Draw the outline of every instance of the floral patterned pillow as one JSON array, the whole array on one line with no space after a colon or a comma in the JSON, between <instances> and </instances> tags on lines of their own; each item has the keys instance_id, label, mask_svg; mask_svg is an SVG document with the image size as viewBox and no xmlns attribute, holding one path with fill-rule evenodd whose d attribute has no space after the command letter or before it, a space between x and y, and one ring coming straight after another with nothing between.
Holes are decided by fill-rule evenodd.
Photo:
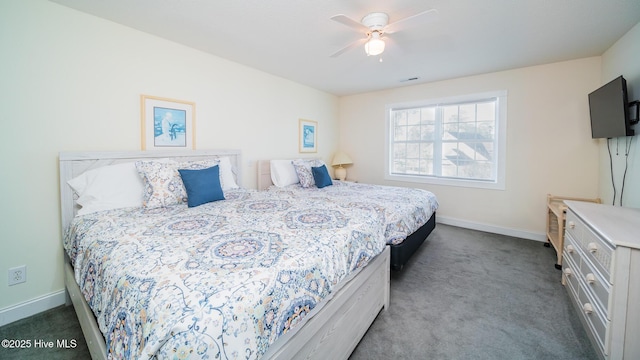
<instances>
[{"instance_id":1,"label":"floral patterned pillow","mask_svg":"<svg viewBox=\"0 0 640 360\"><path fill-rule=\"evenodd\" d=\"M293 160L292 163L298 176L301 186L305 188L311 187L315 185L315 181L312 172L311 168L320 166L325 165L323 161L318 159L306 160L299 159L297 160Z\"/></svg>"},{"instance_id":2,"label":"floral patterned pillow","mask_svg":"<svg viewBox=\"0 0 640 360\"><path fill-rule=\"evenodd\" d=\"M181 178L178 169L187 169L198 170L208 168L219 164L219 160L209 160L186 162L181 163L172 160L136 161L136 169L143 180L144 186L143 207L152 208L164 207L181 203L187 202L187 194Z\"/></svg>"}]
</instances>

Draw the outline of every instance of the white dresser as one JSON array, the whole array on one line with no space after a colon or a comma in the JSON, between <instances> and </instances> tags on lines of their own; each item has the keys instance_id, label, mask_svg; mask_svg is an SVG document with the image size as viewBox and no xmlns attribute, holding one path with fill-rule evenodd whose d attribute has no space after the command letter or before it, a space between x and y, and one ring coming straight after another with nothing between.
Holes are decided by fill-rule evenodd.
<instances>
[{"instance_id":1,"label":"white dresser","mask_svg":"<svg viewBox=\"0 0 640 360\"><path fill-rule=\"evenodd\" d=\"M563 270L562 281L575 305L584 326L597 352L605 359L640 359L640 209L625 208L577 201L564 201L568 205L563 256Z\"/></svg>"}]
</instances>

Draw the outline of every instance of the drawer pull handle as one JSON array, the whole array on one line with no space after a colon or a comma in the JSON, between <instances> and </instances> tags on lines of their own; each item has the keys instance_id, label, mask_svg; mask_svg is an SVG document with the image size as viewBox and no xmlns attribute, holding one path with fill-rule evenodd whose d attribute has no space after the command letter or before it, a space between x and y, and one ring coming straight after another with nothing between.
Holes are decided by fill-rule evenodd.
<instances>
[{"instance_id":1,"label":"drawer pull handle","mask_svg":"<svg viewBox=\"0 0 640 360\"><path fill-rule=\"evenodd\" d=\"M598 249L598 245L596 243L592 242L590 242L587 246L588 251L592 253L595 253Z\"/></svg>"},{"instance_id":2,"label":"drawer pull handle","mask_svg":"<svg viewBox=\"0 0 640 360\"><path fill-rule=\"evenodd\" d=\"M594 284L596 281L595 275L592 273L590 273L586 275L586 279L587 283L592 284Z\"/></svg>"},{"instance_id":3,"label":"drawer pull handle","mask_svg":"<svg viewBox=\"0 0 640 360\"><path fill-rule=\"evenodd\" d=\"M591 304L589 303L585 303L583 306L583 310L585 313L586 314L591 314L593 312L593 308Z\"/></svg>"},{"instance_id":4,"label":"drawer pull handle","mask_svg":"<svg viewBox=\"0 0 640 360\"><path fill-rule=\"evenodd\" d=\"M569 221L568 227L571 229L575 229L575 223L573 221Z\"/></svg>"},{"instance_id":5,"label":"drawer pull handle","mask_svg":"<svg viewBox=\"0 0 640 360\"><path fill-rule=\"evenodd\" d=\"M570 254L573 254L575 249L574 249L573 245L567 245L566 251Z\"/></svg>"},{"instance_id":6,"label":"drawer pull handle","mask_svg":"<svg viewBox=\"0 0 640 360\"><path fill-rule=\"evenodd\" d=\"M563 271L566 276L569 277L574 274L570 268L565 268Z\"/></svg>"}]
</instances>

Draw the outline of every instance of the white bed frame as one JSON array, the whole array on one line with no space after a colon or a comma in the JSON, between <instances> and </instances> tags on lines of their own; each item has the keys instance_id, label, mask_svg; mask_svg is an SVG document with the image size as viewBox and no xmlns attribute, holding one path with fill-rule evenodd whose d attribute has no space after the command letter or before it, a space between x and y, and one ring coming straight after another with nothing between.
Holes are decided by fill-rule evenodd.
<instances>
[{"instance_id":1,"label":"white bed frame","mask_svg":"<svg viewBox=\"0 0 640 360\"><path fill-rule=\"evenodd\" d=\"M380 311L389 307L390 264L390 252L388 246L384 252L372 260L370 264L353 274L341 284L331 297L316 306L300 325L279 338L269 349L263 359L347 359ZM195 150L187 151L83 152L65 152L59 154L60 176L61 218L63 232L78 211L73 192L66 182L88 170L108 165L145 159L164 158L171 158L182 161L202 160L225 156L230 158L238 184L240 184L241 154L239 150ZM74 271L65 252L64 266L65 284L68 293L67 304L73 304L90 352L93 359L107 359L107 353L105 341L92 312L85 300L79 287L75 280Z\"/></svg>"}]
</instances>

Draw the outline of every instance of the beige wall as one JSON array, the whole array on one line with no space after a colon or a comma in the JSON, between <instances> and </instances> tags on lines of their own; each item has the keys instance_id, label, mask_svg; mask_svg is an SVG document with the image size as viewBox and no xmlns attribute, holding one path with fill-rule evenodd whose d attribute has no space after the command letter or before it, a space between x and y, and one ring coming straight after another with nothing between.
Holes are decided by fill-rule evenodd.
<instances>
[{"instance_id":1,"label":"beige wall","mask_svg":"<svg viewBox=\"0 0 640 360\"><path fill-rule=\"evenodd\" d=\"M469 227L543 240L545 231L545 206L547 193L569 196L593 197L597 196L598 162L598 145L590 137L587 93L600 83L600 57L590 58L519 69L345 97L340 98L340 147L352 157L354 165L349 168L349 176L363 182L424 188L432 191L437 195L441 205L438 214L442 221ZM484 92L494 90L507 90L507 151L506 190L502 191L388 181L384 179L384 163L385 105L387 104Z\"/></svg>"},{"instance_id":2,"label":"beige wall","mask_svg":"<svg viewBox=\"0 0 640 360\"><path fill-rule=\"evenodd\" d=\"M2 102L0 153L2 176L0 215L0 325L13 305L48 306L55 304L63 293L62 254L59 206L57 156L60 151L117 150L140 150L140 93L196 102L197 148L239 148L243 154L243 187L256 187L255 160L270 158L289 158L298 156L298 118L318 120L318 155L328 161L336 146L338 100L335 96L264 73L43 0L2 0L0 4L0 45L2 49L0 72L0 98ZM27 264L27 283L7 286L7 269Z\"/></svg>"},{"instance_id":3,"label":"beige wall","mask_svg":"<svg viewBox=\"0 0 640 360\"><path fill-rule=\"evenodd\" d=\"M621 75L627 80L629 100L640 100L640 22L620 39L608 50L602 55L602 76L600 85L604 84ZM619 146L622 150L630 140L630 150L628 160L628 165L622 205L626 207L640 208L640 145L639 141L640 135L640 126L634 126L636 135L632 137L614 139L610 142L612 147L613 175L614 181L617 191L614 204L620 205L620 197L622 190L622 182L624 175L626 159L624 152L615 150ZM606 140L600 140L600 182L599 191L604 203L612 204L614 200L609 155L607 148Z\"/></svg>"}]
</instances>

